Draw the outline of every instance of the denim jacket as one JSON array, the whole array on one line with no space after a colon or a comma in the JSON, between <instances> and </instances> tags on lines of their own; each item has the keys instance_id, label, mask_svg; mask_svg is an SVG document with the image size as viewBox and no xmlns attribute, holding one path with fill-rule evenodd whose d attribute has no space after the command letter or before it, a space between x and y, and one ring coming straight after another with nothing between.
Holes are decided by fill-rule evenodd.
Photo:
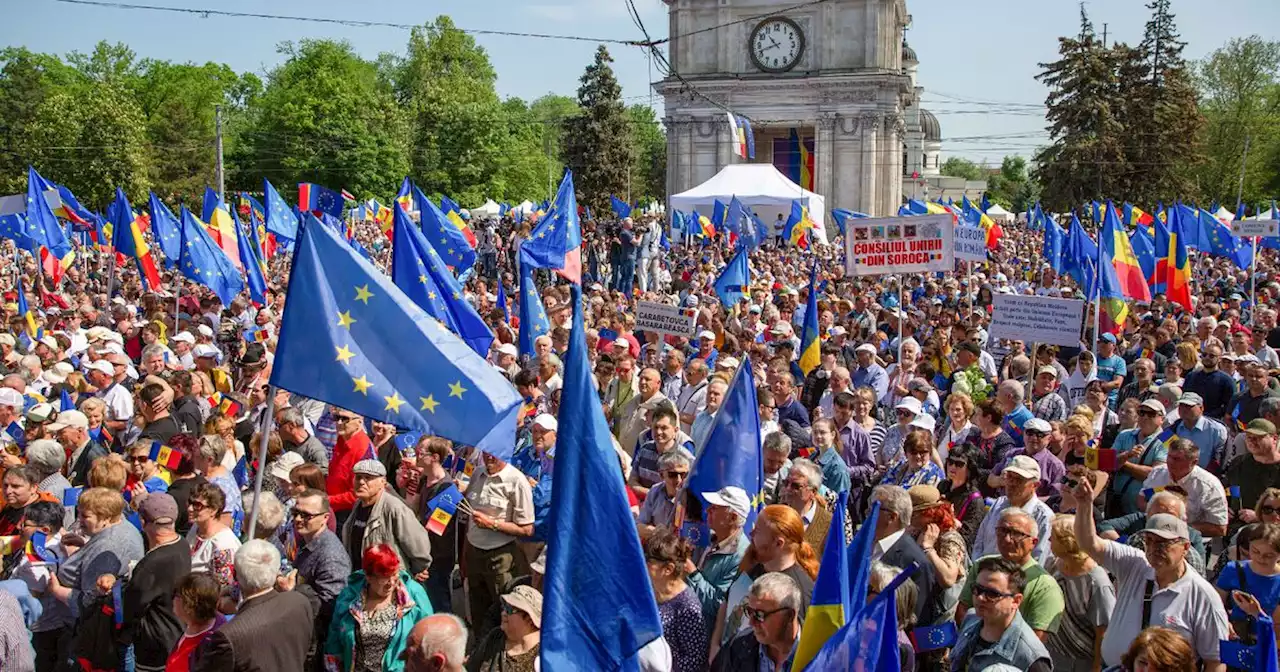
<instances>
[{"instance_id":1,"label":"denim jacket","mask_svg":"<svg viewBox=\"0 0 1280 672\"><path fill-rule=\"evenodd\" d=\"M953 672L965 669L981 670L989 666L1001 663L1025 670L1038 660L1050 662L1050 655L1033 631L1025 622L1020 614L1016 614L1013 621L994 646L981 650L974 649L979 645L982 620L975 614L965 620L951 655L951 668Z\"/></svg>"}]
</instances>

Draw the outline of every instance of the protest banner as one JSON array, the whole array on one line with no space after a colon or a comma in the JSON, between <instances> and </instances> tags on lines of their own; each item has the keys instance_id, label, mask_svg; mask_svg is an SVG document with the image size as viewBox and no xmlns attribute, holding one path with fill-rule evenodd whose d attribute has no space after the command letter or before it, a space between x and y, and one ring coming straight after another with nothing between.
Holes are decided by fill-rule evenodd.
<instances>
[{"instance_id":1,"label":"protest banner","mask_svg":"<svg viewBox=\"0 0 1280 672\"><path fill-rule=\"evenodd\" d=\"M696 310L692 308L683 308L676 306L653 302L641 301L637 303L636 316L636 331L650 331L665 335L692 338L695 332L696 322Z\"/></svg>"},{"instance_id":2,"label":"protest banner","mask_svg":"<svg viewBox=\"0 0 1280 672\"><path fill-rule=\"evenodd\" d=\"M977 262L987 262L986 230L977 226L956 226L954 232L954 253L956 261Z\"/></svg>"},{"instance_id":3,"label":"protest banner","mask_svg":"<svg viewBox=\"0 0 1280 672\"><path fill-rule=\"evenodd\" d=\"M924 215L920 216L853 220L848 223L846 239L846 268L849 275L863 276L954 271L954 227L951 215Z\"/></svg>"},{"instance_id":4,"label":"protest banner","mask_svg":"<svg viewBox=\"0 0 1280 672\"><path fill-rule=\"evenodd\" d=\"M1079 337L1085 302L1080 300L1007 294L995 294L990 339L1020 340L1026 343L1043 343L1064 346L1079 346Z\"/></svg>"},{"instance_id":5,"label":"protest banner","mask_svg":"<svg viewBox=\"0 0 1280 672\"><path fill-rule=\"evenodd\" d=\"M1231 221L1231 228L1232 234L1238 237L1275 237L1280 235L1280 220L1272 219L1245 219Z\"/></svg>"}]
</instances>

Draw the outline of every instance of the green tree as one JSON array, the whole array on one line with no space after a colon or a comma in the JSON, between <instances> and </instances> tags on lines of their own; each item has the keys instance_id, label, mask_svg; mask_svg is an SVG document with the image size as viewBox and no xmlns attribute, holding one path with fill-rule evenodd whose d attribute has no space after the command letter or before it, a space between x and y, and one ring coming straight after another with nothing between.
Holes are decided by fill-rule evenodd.
<instances>
[{"instance_id":1,"label":"green tree","mask_svg":"<svg viewBox=\"0 0 1280 672\"><path fill-rule=\"evenodd\" d=\"M986 175L985 171L979 166L971 160L960 157L949 157L939 168L940 174L944 176L957 177L963 178L967 180L980 180L985 179Z\"/></svg>"},{"instance_id":2,"label":"green tree","mask_svg":"<svg viewBox=\"0 0 1280 672\"><path fill-rule=\"evenodd\" d=\"M1059 61L1041 64L1042 72L1036 77L1050 89L1046 103L1051 143L1035 155L1035 179L1043 185L1043 196L1047 206L1060 211L1073 208L1088 200L1104 198L1106 194L1119 193L1130 169L1125 150L1125 129L1116 109L1120 89L1117 76L1122 52L1101 44L1087 15L1082 8L1080 33L1076 37L1059 37Z\"/></svg>"},{"instance_id":3,"label":"green tree","mask_svg":"<svg viewBox=\"0 0 1280 672\"><path fill-rule=\"evenodd\" d=\"M345 188L360 198L382 193L409 172L409 135L405 116L388 86L379 80L376 65L357 56L348 43L329 40L304 40L297 44L285 43L278 48L287 60L271 72L266 86L230 153L228 189L260 190L265 175L280 189L291 189L299 182L314 182L335 189Z\"/></svg>"},{"instance_id":4,"label":"green tree","mask_svg":"<svg viewBox=\"0 0 1280 672\"><path fill-rule=\"evenodd\" d=\"M476 43L473 37L456 28L448 16L439 16L435 22L414 29L411 34L406 57L396 70L396 94L410 114L412 149L410 159L413 178L425 192L448 195L461 203L482 203L487 196L502 197L505 191L502 170L509 130L495 87L496 76L485 50Z\"/></svg>"},{"instance_id":5,"label":"green tree","mask_svg":"<svg viewBox=\"0 0 1280 672\"><path fill-rule=\"evenodd\" d=\"M1024 157L1014 155L1004 157L999 171L988 178L987 194L990 201L997 203L1013 212L1023 212L1039 198L1039 188L1030 177L1027 162Z\"/></svg>"},{"instance_id":6,"label":"green tree","mask_svg":"<svg viewBox=\"0 0 1280 672\"><path fill-rule=\"evenodd\" d=\"M564 171L560 161L555 158L554 127L542 123L531 108L520 98L510 98L502 103L508 137L503 154L503 192L493 193L493 197L515 202L519 202L527 198L534 201L552 197L548 192L556 186L554 182Z\"/></svg>"},{"instance_id":7,"label":"green tree","mask_svg":"<svg viewBox=\"0 0 1280 672\"><path fill-rule=\"evenodd\" d=\"M1275 196L1280 190L1280 42L1265 40L1256 35L1232 40L1196 64L1195 77L1201 107L1207 119L1203 132L1206 159L1197 174L1202 199L1235 203L1246 137L1250 146L1245 172L1243 196L1246 202L1255 203Z\"/></svg>"},{"instance_id":8,"label":"green tree","mask_svg":"<svg viewBox=\"0 0 1280 672\"><path fill-rule=\"evenodd\" d=\"M47 123L52 120L38 120L37 115L48 99L59 92L69 94L83 83L80 75L55 56L35 53L23 48L5 48L0 51L0 148L0 194L11 194L26 190L27 165L33 164L44 173L61 168L48 157L49 148L32 144L37 131L32 125ZM52 146L68 146L64 139L54 139Z\"/></svg>"},{"instance_id":9,"label":"green tree","mask_svg":"<svg viewBox=\"0 0 1280 672\"><path fill-rule=\"evenodd\" d=\"M630 119L621 98L621 88L609 64L613 61L606 48L602 45L597 50L593 63L587 67L580 81L577 101L583 112L568 121L565 139L565 156L567 164L574 171L576 187L580 193L579 200L598 212L607 212L610 195L625 193L631 164L632 138Z\"/></svg>"},{"instance_id":10,"label":"green tree","mask_svg":"<svg viewBox=\"0 0 1280 672\"><path fill-rule=\"evenodd\" d=\"M633 135L629 183L632 203L639 198L648 201L665 199L666 138L663 129L652 108L644 104L635 104L627 109Z\"/></svg>"}]
</instances>

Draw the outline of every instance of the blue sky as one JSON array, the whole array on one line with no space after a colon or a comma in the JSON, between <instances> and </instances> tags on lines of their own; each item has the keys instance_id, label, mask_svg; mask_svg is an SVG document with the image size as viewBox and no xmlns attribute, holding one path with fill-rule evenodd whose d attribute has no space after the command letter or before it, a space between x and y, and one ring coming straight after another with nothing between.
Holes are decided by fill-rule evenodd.
<instances>
[{"instance_id":1,"label":"blue sky","mask_svg":"<svg viewBox=\"0 0 1280 672\"><path fill-rule=\"evenodd\" d=\"M914 21L907 38L920 57L919 81L926 91L924 103L941 121L945 153L997 164L1004 154L1029 154L1044 140L1043 87L1033 79L1040 62L1055 59L1058 35L1077 32L1079 5L1073 0L907 0ZM99 40L126 42L139 56L182 61L223 61L238 70L264 74L281 60L275 45L282 40L310 37L346 39L368 59L386 51L403 51L407 30L288 21L220 17L75 5L49 0L29 0L17 11L10 8L0 29L0 44L62 54L74 50L89 50ZM460 28L564 34L617 39L640 39L640 32L626 14L624 0L364 0L356 3L327 0L136 0L141 4L417 24L447 13ZM497 72L499 94L532 99L549 92L574 96L582 69L591 61L595 43L511 37L477 36L478 42L487 49ZM1268 39L1280 39L1280 3L1275 0L1174 0L1173 6L1189 59L1199 58L1233 38L1257 33ZM1085 4L1099 31L1106 22L1109 38L1137 43L1149 14L1144 0L1096 0ZM653 101L661 117L662 99L650 93L650 65L640 48L610 46L627 103ZM652 37L667 35L666 6L659 0L634 0ZM795 4L795 0L780 0L781 7Z\"/></svg>"}]
</instances>

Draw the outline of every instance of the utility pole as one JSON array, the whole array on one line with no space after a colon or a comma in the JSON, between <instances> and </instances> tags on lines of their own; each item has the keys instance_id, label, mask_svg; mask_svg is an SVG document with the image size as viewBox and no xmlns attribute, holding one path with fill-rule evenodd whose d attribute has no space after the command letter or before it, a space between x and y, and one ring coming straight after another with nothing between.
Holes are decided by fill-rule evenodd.
<instances>
[{"instance_id":1,"label":"utility pole","mask_svg":"<svg viewBox=\"0 0 1280 672\"><path fill-rule=\"evenodd\" d=\"M1104 22L1103 24L1102 37L1102 47L1105 49L1107 45L1108 24Z\"/></svg>"},{"instance_id":2,"label":"utility pole","mask_svg":"<svg viewBox=\"0 0 1280 672\"><path fill-rule=\"evenodd\" d=\"M219 198L223 198L225 191L225 171L223 157L222 109L222 105L215 105L215 125L216 163L216 178L218 186Z\"/></svg>"}]
</instances>

